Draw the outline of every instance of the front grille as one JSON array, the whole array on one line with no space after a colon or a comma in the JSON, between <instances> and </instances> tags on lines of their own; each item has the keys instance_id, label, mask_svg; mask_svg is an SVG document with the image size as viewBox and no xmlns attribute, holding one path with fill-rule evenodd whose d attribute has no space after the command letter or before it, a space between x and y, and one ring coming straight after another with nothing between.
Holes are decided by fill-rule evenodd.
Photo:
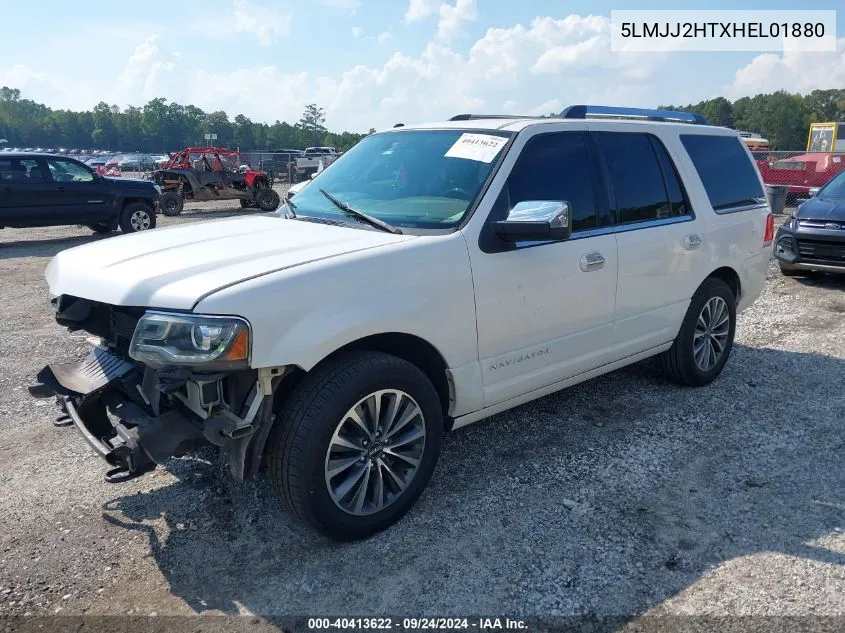
<instances>
[{"instance_id":1,"label":"front grille","mask_svg":"<svg viewBox=\"0 0 845 633\"><path fill-rule=\"evenodd\" d=\"M112 307L110 311L110 341L121 355L125 357L128 353L130 343L139 319L139 318L116 307Z\"/></svg>"},{"instance_id":2,"label":"front grille","mask_svg":"<svg viewBox=\"0 0 845 633\"><path fill-rule=\"evenodd\" d=\"M845 263L845 242L840 243L836 242L827 242L812 240L806 240L798 239L798 245L799 253L802 259L806 259L820 261L838 263Z\"/></svg>"}]
</instances>

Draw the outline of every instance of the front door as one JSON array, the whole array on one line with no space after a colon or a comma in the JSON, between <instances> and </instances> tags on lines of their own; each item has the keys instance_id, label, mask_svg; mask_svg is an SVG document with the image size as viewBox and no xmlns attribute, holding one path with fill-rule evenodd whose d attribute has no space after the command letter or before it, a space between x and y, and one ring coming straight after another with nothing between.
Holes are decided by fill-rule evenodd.
<instances>
[{"instance_id":1,"label":"front door","mask_svg":"<svg viewBox=\"0 0 845 633\"><path fill-rule=\"evenodd\" d=\"M600 195L587 135L583 131L534 134L528 138L476 243L468 239L475 289L479 356L482 372L485 406L493 405L552 384L609 362L605 356L613 340L613 319L617 274L617 249L604 198ZM491 223L504 218L514 205L525 200L568 201L573 212L573 233L570 240L511 244L500 241L491 230Z\"/></svg>"},{"instance_id":2,"label":"front door","mask_svg":"<svg viewBox=\"0 0 845 633\"><path fill-rule=\"evenodd\" d=\"M108 221L114 218L113 195L110 187L89 168L73 160L55 157L45 159L53 189L53 205L50 213L55 224L86 224Z\"/></svg>"}]
</instances>

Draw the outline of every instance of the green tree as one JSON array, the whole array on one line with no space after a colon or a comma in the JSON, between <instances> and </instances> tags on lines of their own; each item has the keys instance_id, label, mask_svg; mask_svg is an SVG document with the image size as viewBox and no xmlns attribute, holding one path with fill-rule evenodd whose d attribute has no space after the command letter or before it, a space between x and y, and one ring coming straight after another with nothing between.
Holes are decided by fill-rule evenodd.
<instances>
[{"instance_id":1,"label":"green tree","mask_svg":"<svg viewBox=\"0 0 845 633\"><path fill-rule=\"evenodd\" d=\"M319 107L315 104L310 104L305 107L305 110L297 126L301 130L303 139L307 145L317 145L327 132L325 125L325 110Z\"/></svg>"}]
</instances>

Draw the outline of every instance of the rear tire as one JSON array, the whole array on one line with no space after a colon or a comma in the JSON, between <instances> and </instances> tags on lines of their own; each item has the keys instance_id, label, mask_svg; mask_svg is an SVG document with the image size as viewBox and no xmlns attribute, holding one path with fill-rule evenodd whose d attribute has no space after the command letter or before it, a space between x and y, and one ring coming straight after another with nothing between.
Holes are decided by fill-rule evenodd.
<instances>
[{"instance_id":1,"label":"rear tire","mask_svg":"<svg viewBox=\"0 0 845 633\"><path fill-rule=\"evenodd\" d=\"M163 215L170 217L178 216L183 211L184 201L181 195L174 191L167 191L161 194L159 202L159 207Z\"/></svg>"},{"instance_id":2,"label":"rear tire","mask_svg":"<svg viewBox=\"0 0 845 633\"><path fill-rule=\"evenodd\" d=\"M276 210L279 206L281 202L280 196L274 189L266 188L260 188L256 191L255 198L255 205L261 210L265 212L271 212Z\"/></svg>"},{"instance_id":3,"label":"rear tire","mask_svg":"<svg viewBox=\"0 0 845 633\"><path fill-rule=\"evenodd\" d=\"M255 207L255 200L251 198L241 198L240 201L240 207L244 209L248 208L252 208Z\"/></svg>"},{"instance_id":4,"label":"rear tire","mask_svg":"<svg viewBox=\"0 0 845 633\"><path fill-rule=\"evenodd\" d=\"M119 222L122 232L127 233L132 233L152 229L156 227L156 214L151 206L142 202L134 202L126 205L122 211Z\"/></svg>"},{"instance_id":5,"label":"rear tire","mask_svg":"<svg viewBox=\"0 0 845 633\"><path fill-rule=\"evenodd\" d=\"M298 518L335 540L346 541L364 538L393 525L412 507L426 486L435 468L443 433L442 407L434 386L421 370L407 361L379 352L359 351L344 354L314 369L287 399L268 441L268 476L276 493ZM355 417L367 425L367 430L356 424ZM403 453L411 462L396 455Z\"/></svg>"},{"instance_id":6,"label":"rear tire","mask_svg":"<svg viewBox=\"0 0 845 633\"><path fill-rule=\"evenodd\" d=\"M671 348L659 356L664 372L669 379L677 384L689 386L702 386L710 383L720 374L729 357L734 340L736 319L736 299L730 287L721 279L707 278L693 296L678 334Z\"/></svg>"}]
</instances>

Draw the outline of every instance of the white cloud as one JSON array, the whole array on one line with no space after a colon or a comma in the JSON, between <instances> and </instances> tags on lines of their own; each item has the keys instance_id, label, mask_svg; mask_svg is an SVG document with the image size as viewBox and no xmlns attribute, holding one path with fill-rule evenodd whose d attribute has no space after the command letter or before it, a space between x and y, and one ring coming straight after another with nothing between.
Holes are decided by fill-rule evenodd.
<instances>
[{"instance_id":1,"label":"white cloud","mask_svg":"<svg viewBox=\"0 0 845 633\"><path fill-rule=\"evenodd\" d=\"M356 39L360 37L362 33L362 29L361 28L356 26L357 27L352 27L351 32L354 38L356 38Z\"/></svg>"},{"instance_id":2,"label":"white cloud","mask_svg":"<svg viewBox=\"0 0 845 633\"><path fill-rule=\"evenodd\" d=\"M405 22L409 24L437 14L440 4L440 0L410 0L410 4L405 14Z\"/></svg>"},{"instance_id":3,"label":"white cloud","mask_svg":"<svg viewBox=\"0 0 845 633\"><path fill-rule=\"evenodd\" d=\"M274 7L247 0L232 0L232 9L222 14L207 14L189 25L188 29L193 33L206 38L229 39L235 36L245 34L253 36L260 46L270 46L280 37L290 33L292 14Z\"/></svg>"},{"instance_id":4,"label":"white cloud","mask_svg":"<svg viewBox=\"0 0 845 633\"><path fill-rule=\"evenodd\" d=\"M307 103L317 103L325 108L330 129L362 131L372 127L388 127L399 121L407 123L445 118L460 112L481 111L544 115L572 103L604 103L652 106L664 95L654 94L659 65L670 57L659 54L632 54L610 53L608 18L572 16L564 19L537 18L527 25L490 29L468 48L457 49L447 40L431 40L419 54L394 53L381 64L352 66L338 75L322 76L309 72L286 72L283 59L232 70L219 70L215 59L197 55L182 61L168 46L186 46L184 39L176 35L154 36L138 41L124 68L112 75L84 75L84 91L54 75L38 77L32 69L14 71L26 81L10 81L8 71L0 70L0 84L20 86L28 98L41 99L56 107L89 107L101 99L113 103L142 105L154 96L184 104L192 103L207 111L224 110L232 116L242 113L256 121L297 121ZM377 39L386 39L390 31L386 31Z\"/></svg>"},{"instance_id":5,"label":"white cloud","mask_svg":"<svg viewBox=\"0 0 845 633\"><path fill-rule=\"evenodd\" d=\"M391 33L389 31L385 31L381 33L378 35L377 40L380 43L384 43L392 37Z\"/></svg>"},{"instance_id":6,"label":"white cloud","mask_svg":"<svg viewBox=\"0 0 845 633\"><path fill-rule=\"evenodd\" d=\"M748 64L736 72L733 82L724 87L725 96L732 99L780 90L804 93L817 89L826 89L845 85L845 38L837 40L837 52L807 52L787 51L781 54L770 53L757 56Z\"/></svg>"},{"instance_id":7,"label":"white cloud","mask_svg":"<svg viewBox=\"0 0 845 633\"><path fill-rule=\"evenodd\" d=\"M361 0L318 0L319 3L332 8L348 10L355 10L361 6Z\"/></svg>"},{"instance_id":8,"label":"white cloud","mask_svg":"<svg viewBox=\"0 0 845 633\"><path fill-rule=\"evenodd\" d=\"M439 18L437 35L439 39L448 40L460 35L462 30L462 26L464 22L474 21L477 17L477 12L475 0L456 0L455 5L451 5L446 3L441 4L439 8Z\"/></svg>"}]
</instances>

